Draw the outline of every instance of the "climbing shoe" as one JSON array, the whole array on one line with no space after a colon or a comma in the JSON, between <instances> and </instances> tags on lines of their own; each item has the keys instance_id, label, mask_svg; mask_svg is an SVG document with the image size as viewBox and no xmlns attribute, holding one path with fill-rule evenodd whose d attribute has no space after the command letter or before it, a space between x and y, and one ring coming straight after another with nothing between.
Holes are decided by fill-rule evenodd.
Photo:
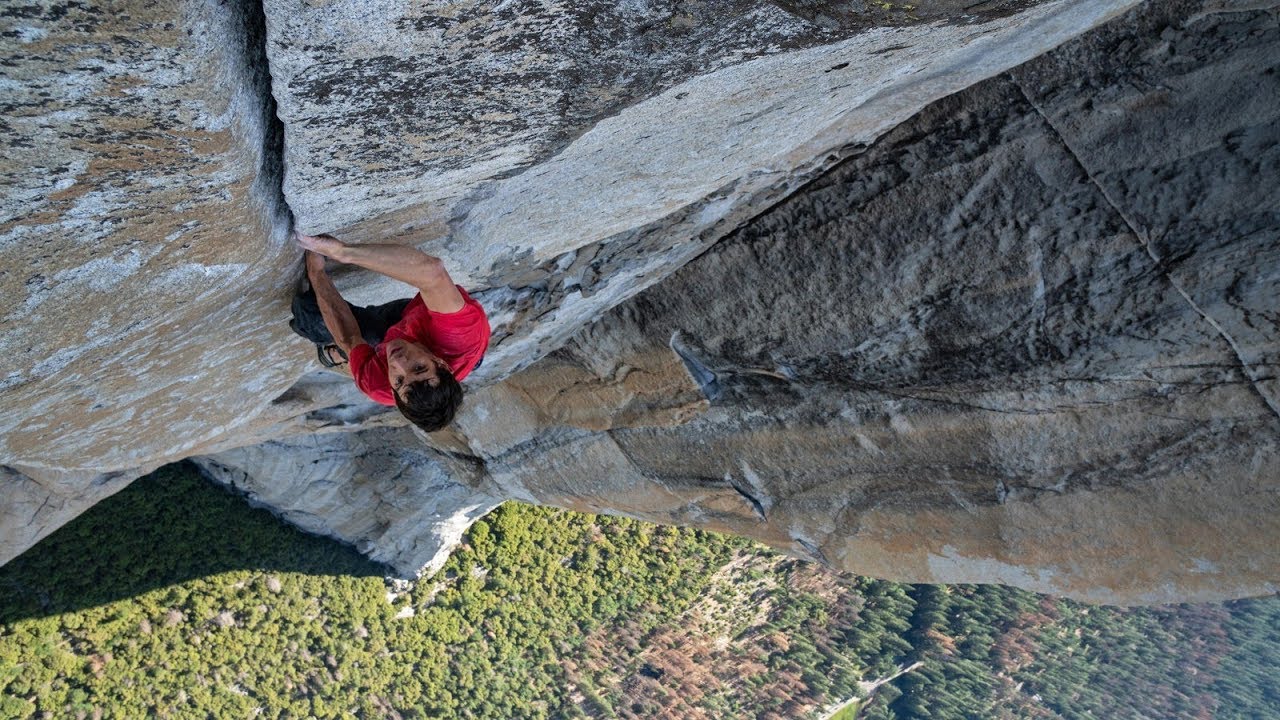
<instances>
[{"instance_id":1,"label":"climbing shoe","mask_svg":"<svg viewBox=\"0 0 1280 720\"><path fill-rule=\"evenodd\" d=\"M319 363L326 368L337 368L348 364L348 357L344 351L335 344L330 344L326 345L316 344L317 356Z\"/></svg>"}]
</instances>

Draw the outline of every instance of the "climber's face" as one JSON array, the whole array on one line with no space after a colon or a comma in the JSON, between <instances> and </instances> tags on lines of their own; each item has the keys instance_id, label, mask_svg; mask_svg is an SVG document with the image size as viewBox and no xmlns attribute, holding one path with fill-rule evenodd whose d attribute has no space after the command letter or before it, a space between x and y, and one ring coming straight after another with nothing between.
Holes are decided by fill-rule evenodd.
<instances>
[{"instance_id":1,"label":"climber's face","mask_svg":"<svg viewBox=\"0 0 1280 720\"><path fill-rule=\"evenodd\" d=\"M385 343L385 348L388 370L388 381L395 394L400 397L401 389L414 382L425 381L433 388L440 384L440 370L448 371L448 366L444 361L419 344L398 338Z\"/></svg>"}]
</instances>

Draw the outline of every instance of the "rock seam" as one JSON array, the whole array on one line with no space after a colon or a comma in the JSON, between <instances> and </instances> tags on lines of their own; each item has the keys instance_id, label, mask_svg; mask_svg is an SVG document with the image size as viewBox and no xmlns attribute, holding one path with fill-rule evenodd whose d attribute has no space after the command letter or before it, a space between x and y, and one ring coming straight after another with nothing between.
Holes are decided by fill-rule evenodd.
<instances>
[{"instance_id":1,"label":"rock seam","mask_svg":"<svg viewBox=\"0 0 1280 720\"><path fill-rule=\"evenodd\" d=\"M1192 309L1205 320L1223 339L1232 351L1253 391L1276 417L1280 420L1280 400L1271 397L1262 387L1253 367L1246 361L1236 341L1219 322L1199 306L1167 269L1167 265L1154 248L1149 233L1128 215L1115 200L1071 145L1065 136L1032 98L1022 83L1011 75L1006 74L1033 110L1037 113L1088 179L1098 190L1101 196L1139 241L1161 275Z\"/></svg>"}]
</instances>

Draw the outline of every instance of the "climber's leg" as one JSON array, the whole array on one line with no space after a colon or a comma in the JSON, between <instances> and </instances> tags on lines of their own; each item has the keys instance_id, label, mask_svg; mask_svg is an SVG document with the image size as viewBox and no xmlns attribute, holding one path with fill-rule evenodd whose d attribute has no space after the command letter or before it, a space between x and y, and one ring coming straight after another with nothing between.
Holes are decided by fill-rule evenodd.
<instances>
[{"instance_id":1,"label":"climber's leg","mask_svg":"<svg viewBox=\"0 0 1280 720\"><path fill-rule=\"evenodd\" d=\"M296 294L292 303L292 318L289 324L293 332L319 345L325 345L333 343L333 337L325 325L314 292L309 290Z\"/></svg>"},{"instance_id":2,"label":"climber's leg","mask_svg":"<svg viewBox=\"0 0 1280 720\"><path fill-rule=\"evenodd\" d=\"M402 318L404 309L411 299L401 299L375 306L360 307L348 304L360 328L362 338L373 347L381 343L388 329ZM319 345L328 345L333 343L333 338L324 323L314 291L309 290L296 294L292 304L293 317L290 322L291 329L297 334Z\"/></svg>"},{"instance_id":3,"label":"climber's leg","mask_svg":"<svg viewBox=\"0 0 1280 720\"><path fill-rule=\"evenodd\" d=\"M393 325L402 319L405 307L409 304L412 298L405 298L378 305L374 305L358 308L352 307L361 328L362 336L370 345L375 346L383 340L387 331Z\"/></svg>"}]
</instances>

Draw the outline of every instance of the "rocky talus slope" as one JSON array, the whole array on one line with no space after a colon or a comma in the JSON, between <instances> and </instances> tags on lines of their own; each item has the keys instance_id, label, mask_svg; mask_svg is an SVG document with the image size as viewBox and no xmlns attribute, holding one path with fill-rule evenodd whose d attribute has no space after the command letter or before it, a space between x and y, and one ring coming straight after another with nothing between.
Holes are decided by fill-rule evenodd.
<instances>
[{"instance_id":1,"label":"rocky talus slope","mask_svg":"<svg viewBox=\"0 0 1280 720\"><path fill-rule=\"evenodd\" d=\"M1280 573L1280 309L1280 76L1280 29L1275 1L958 3L867 9L857 2L539 3L266 2L99 8L91 4L35 4L6 11L5 194L0 230L4 288L0 537L3 561L151 467L185 457L306 529L344 539L408 575L437 566L471 521L508 498L740 533L845 570L905 581L996 582L1102 602L1149 603L1274 593ZM334 375L314 371L311 350L284 326L299 259L286 237L291 220L300 230L415 244L439 255L492 313L495 341L453 430L424 437ZM386 301L405 289L354 271L338 280L355 302Z\"/></svg>"}]
</instances>

